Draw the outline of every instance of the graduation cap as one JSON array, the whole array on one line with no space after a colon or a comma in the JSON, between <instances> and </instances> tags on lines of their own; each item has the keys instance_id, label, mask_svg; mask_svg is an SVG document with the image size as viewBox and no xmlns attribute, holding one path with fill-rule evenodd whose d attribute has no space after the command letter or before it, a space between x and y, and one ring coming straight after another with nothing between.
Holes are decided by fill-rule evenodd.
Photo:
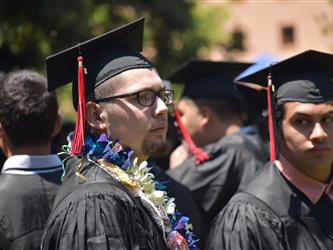
<instances>
[{"instance_id":1,"label":"graduation cap","mask_svg":"<svg viewBox=\"0 0 333 250\"><path fill-rule=\"evenodd\" d=\"M228 62L219 62L195 59L191 59L180 67L170 75L167 79L173 82L185 85L183 92L183 96L195 99L220 99L239 98L238 94L234 89L233 79L243 70L251 65L250 63ZM194 156L196 165L200 165L201 163L210 159L210 156L200 148L195 145L183 123L182 123L180 115L176 108L174 111L178 127L184 139L189 147L190 153Z\"/></svg>"},{"instance_id":2,"label":"graduation cap","mask_svg":"<svg viewBox=\"0 0 333 250\"><path fill-rule=\"evenodd\" d=\"M265 91L259 92L254 89L238 84L234 86L237 90L237 91L241 93L243 98L245 98L250 105L249 109L251 110L247 111L252 113L253 119L257 120L259 115L260 117L263 111L267 109L267 103L266 96L264 92ZM259 71L274 63L278 62L278 58L270 53L263 53L258 55L255 59L255 63L250 66L240 73L235 79L235 81L244 77L250 75L255 72Z\"/></svg>"},{"instance_id":3,"label":"graduation cap","mask_svg":"<svg viewBox=\"0 0 333 250\"><path fill-rule=\"evenodd\" d=\"M239 74L236 78L237 79L244 78L242 77L247 76L253 73L261 70L267 67L267 65L273 64L277 62L278 62L278 58L272 54L268 53L264 53L257 55L254 60L256 62L254 63Z\"/></svg>"},{"instance_id":4,"label":"graduation cap","mask_svg":"<svg viewBox=\"0 0 333 250\"><path fill-rule=\"evenodd\" d=\"M184 85L183 96L195 99L203 98L204 99L220 99L234 97L238 94L234 88L233 79L241 72L251 65L250 63L236 62L212 61L195 59L191 59L173 72L166 78L172 82L182 84Z\"/></svg>"},{"instance_id":5,"label":"graduation cap","mask_svg":"<svg viewBox=\"0 0 333 250\"><path fill-rule=\"evenodd\" d=\"M275 117L274 106L290 102L315 103L320 103L333 100L333 55L313 50L309 50L275 64L268 65L263 69L236 79L235 83L255 89L259 91L263 90L267 90L267 98L269 118L268 122L270 137L270 160L276 159L275 130L275 125L276 121Z\"/></svg>"},{"instance_id":6,"label":"graduation cap","mask_svg":"<svg viewBox=\"0 0 333 250\"><path fill-rule=\"evenodd\" d=\"M143 43L143 39L144 17L137 20L120 27L94 38L78 44L68 49L47 57L47 69L48 87L49 91L66 84L72 82L73 104L78 113L71 153L76 154L81 152L84 141L85 123L85 109L86 97L90 95L94 89L105 82L112 77L127 70L138 68L150 68L154 66L141 54Z\"/></svg>"}]
</instances>

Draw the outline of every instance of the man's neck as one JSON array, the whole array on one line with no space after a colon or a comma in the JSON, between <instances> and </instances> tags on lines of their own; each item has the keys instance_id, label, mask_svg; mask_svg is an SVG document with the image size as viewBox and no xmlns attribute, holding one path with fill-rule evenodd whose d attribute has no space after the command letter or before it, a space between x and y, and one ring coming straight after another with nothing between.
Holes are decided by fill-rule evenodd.
<instances>
[{"instance_id":1,"label":"man's neck","mask_svg":"<svg viewBox=\"0 0 333 250\"><path fill-rule=\"evenodd\" d=\"M50 146L51 145L27 145L25 146L17 147L9 149L7 153L8 153L8 157L15 155L47 155L51 153Z\"/></svg>"},{"instance_id":2,"label":"man's neck","mask_svg":"<svg viewBox=\"0 0 333 250\"><path fill-rule=\"evenodd\" d=\"M209 144L216 142L225 136L230 135L239 131L241 127L240 125L236 124L230 124L226 125L225 123L215 123L215 124L205 128L203 135L200 141L200 144L198 141L196 146L203 147Z\"/></svg>"},{"instance_id":3,"label":"man's neck","mask_svg":"<svg viewBox=\"0 0 333 250\"><path fill-rule=\"evenodd\" d=\"M317 166L313 168L307 168L301 167L291 159L288 159L285 155L284 157L288 162L300 171L306 175L318 181L323 183L327 183L330 180L332 168L332 165L328 166L329 165L321 166Z\"/></svg>"},{"instance_id":4,"label":"man's neck","mask_svg":"<svg viewBox=\"0 0 333 250\"><path fill-rule=\"evenodd\" d=\"M331 175L331 171L332 167L323 166L319 167L319 166L314 169L306 169L308 168L302 169L298 169L301 171L306 175L310 177L323 183L325 183L329 182Z\"/></svg>"},{"instance_id":5,"label":"man's neck","mask_svg":"<svg viewBox=\"0 0 333 250\"><path fill-rule=\"evenodd\" d=\"M233 124L228 127L227 128L225 132L226 137L228 135L230 135L239 131L241 127L237 124Z\"/></svg>"}]
</instances>

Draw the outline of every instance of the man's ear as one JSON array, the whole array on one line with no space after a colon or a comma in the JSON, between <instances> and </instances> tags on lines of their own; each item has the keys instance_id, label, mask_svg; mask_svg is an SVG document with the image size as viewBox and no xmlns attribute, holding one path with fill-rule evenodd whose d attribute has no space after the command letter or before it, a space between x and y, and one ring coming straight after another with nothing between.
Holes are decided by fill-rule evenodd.
<instances>
[{"instance_id":1,"label":"man's ear","mask_svg":"<svg viewBox=\"0 0 333 250\"><path fill-rule=\"evenodd\" d=\"M200 108L200 112L202 117L201 121L201 125L204 127L208 125L211 122L212 118L212 113L211 109L207 106L203 106L201 107Z\"/></svg>"},{"instance_id":2,"label":"man's ear","mask_svg":"<svg viewBox=\"0 0 333 250\"><path fill-rule=\"evenodd\" d=\"M60 132L62 126L62 122L63 120L62 116L58 111L54 127L52 134L52 137L56 135Z\"/></svg>"},{"instance_id":3,"label":"man's ear","mask_svg":"<svg viewBox=\"0 0 333 250\"><path fill-rule=\"evenodd\" d=\"M4 137L5 133L5 131L1 123L0 124L0 137Z\"/></svg>"},{"instance_id":4,"label":"man's ear","mask_svg":"<svg viewBox=\"0 0 333 250\"><path fill-rule=\"evenodd\" d=\"M5 156L8 157L10 156L10 152L8 147L9 139L2 124L0 122L0 148Z\"/></svg>"},{"instance_id":5,"label":"man's ear","mask_svg":"<svg viewBox=\"0 0 333 250\"><path fill-rule=\"evenodd\" d=\"M86 105L86 117L87 123L91 129L96 130L100 132L104 132L106 129L106 125L102 118L103 109L102 106L92 101L89 101Z\"/></svg>"}]
</instances>

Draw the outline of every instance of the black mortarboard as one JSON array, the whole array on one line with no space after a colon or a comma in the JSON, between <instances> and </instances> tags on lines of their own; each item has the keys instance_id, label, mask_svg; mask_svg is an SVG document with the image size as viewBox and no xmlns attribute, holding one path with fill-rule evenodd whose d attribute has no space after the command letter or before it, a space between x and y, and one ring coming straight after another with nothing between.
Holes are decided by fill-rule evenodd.
<instances>
[{"instance_id":1,"label":"black mortarboard","mask_svg":"<svg viewBox=\"0 0 333 250\"><path fill-rule=\"evenodd\" d=\"M274 95L274 100L279 104L291 101L311 103L318 103L333 100L333 55L313 50L309 50L272 65L268 65L263 69L246 76L236 79L236 82L243 83L252 83L264 86L267 86L267 78L270 73L273 85L277 92Z\"/></svg>"},{"instance_id":2,"label":"black mortarboard","mask_svg":"<svg viewBox=\"0 0 333 250\"><path fill-rule=\"evenodd\" d=\"M236 95L234 88L233 80L238 74L251 65L250 63L233 62L211 61L206 60L192 59L187 62L170 75L167 79L175 83L185 84L183 95L192 98L201 98L218 99L231 96Z\"/></svg>"},{"instance_id":3,"label":"black mortarboard","mask_svg":"<svg viewBox=\"0 0 333 250\"><path fill-rule=\"evenodd\" d=\"M130 69L141 68L149 68L153 67L149 61L141 54L143 43L143 39L144 17L97 37L81 43L75 46L53 55L47 58L47 70L48 86L49 90L53 90L58 87L71 82L73 83L73 104L78 113L73 141L72 142L71 153L76 154L81 153L84 142L85 126L86 126L85 115L85 107L86 97L98 86L114 76Z\"/></svg>"},{"instance_id":4,"label":"black mortarboard","mask_svg":"<svg viewBox=\"0 0 333 250\"><path fill-rule=\"evenodd\" d=\"M77 83L77 72L78 66L77 57L82 54L83 60L83 65L87 70L85 77L85 89L86 97L96 87L111 77L129 69L138 68L143 68L152 67L149 61L141 54L143 42L144 17L108 32L95 38L88 40L70 48L50 56L47 59L47 67L48 87L50 91L58 87L71 82ZM77 84L73 84L73 101L74 107L77 107Z\"/></svg>"},{"instance_id":5,"label":"black mortarboard","mask_svg":"<svg viewBox=\"0 0 333 250\"><path fill-rule=\"evenodd\" d=\"M319 103L333 100L333 55L313 50L309 50L275 64L268 65L265 68L245 76L235 79L236 83L258 90L266 90L268 103L270 135L270 147L271 153L271 160L276 159L275 150L275 139L276 135L275 128L275 119L274 106L288 102Z\"/></svg>"}]
</instances>

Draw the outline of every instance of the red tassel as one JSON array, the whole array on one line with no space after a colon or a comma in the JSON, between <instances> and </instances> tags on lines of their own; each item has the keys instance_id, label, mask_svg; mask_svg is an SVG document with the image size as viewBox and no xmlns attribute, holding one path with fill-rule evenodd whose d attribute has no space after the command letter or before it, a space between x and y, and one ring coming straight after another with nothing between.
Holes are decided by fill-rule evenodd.
<instances>
[{"instance_id":1,"label":"red tassel","mask_svg":"<svg viewBox=\"0 0 333 250\"><path fill-rule=\"evenodd\" d=\"M210 159L210 156L204 151L196 146L193 141L181 120L180 115L177 109L174 109L176 120L179 128L184 138L184 139L188 145L191 153L195 158L195 163L197 166L201 164L203 162Z\"/></svg>"},{"instance_id":2,"label":"red tassel","mask_svg":"<svg viewBox=\"0 0 333 250\"><path fill-rule=\"evenodd\" d=\"M84 76L83 57L79 55L78 60L78 96L77 117L74 135L74 137L72 141L71 150L71 154L80 154L82 150L82 148L84 144L85 128L86 112L86 108L85 91Z\"/></svg>"},{"instance_id":3,"label":"red tassel","mask_svg":"<svg viewBox=\"0 0 333 250\"><path fill-rule=\"evenodd\" d=\"M270 160L276 160L275 139L274 134L274 126L272 106L272 99L271 101L272 94L272 86L273 88L271 76L269 73L268 78L267 96L268 114L268 120L269 136L269 140L270 156Z\"/></svg>"}]
</instances>

